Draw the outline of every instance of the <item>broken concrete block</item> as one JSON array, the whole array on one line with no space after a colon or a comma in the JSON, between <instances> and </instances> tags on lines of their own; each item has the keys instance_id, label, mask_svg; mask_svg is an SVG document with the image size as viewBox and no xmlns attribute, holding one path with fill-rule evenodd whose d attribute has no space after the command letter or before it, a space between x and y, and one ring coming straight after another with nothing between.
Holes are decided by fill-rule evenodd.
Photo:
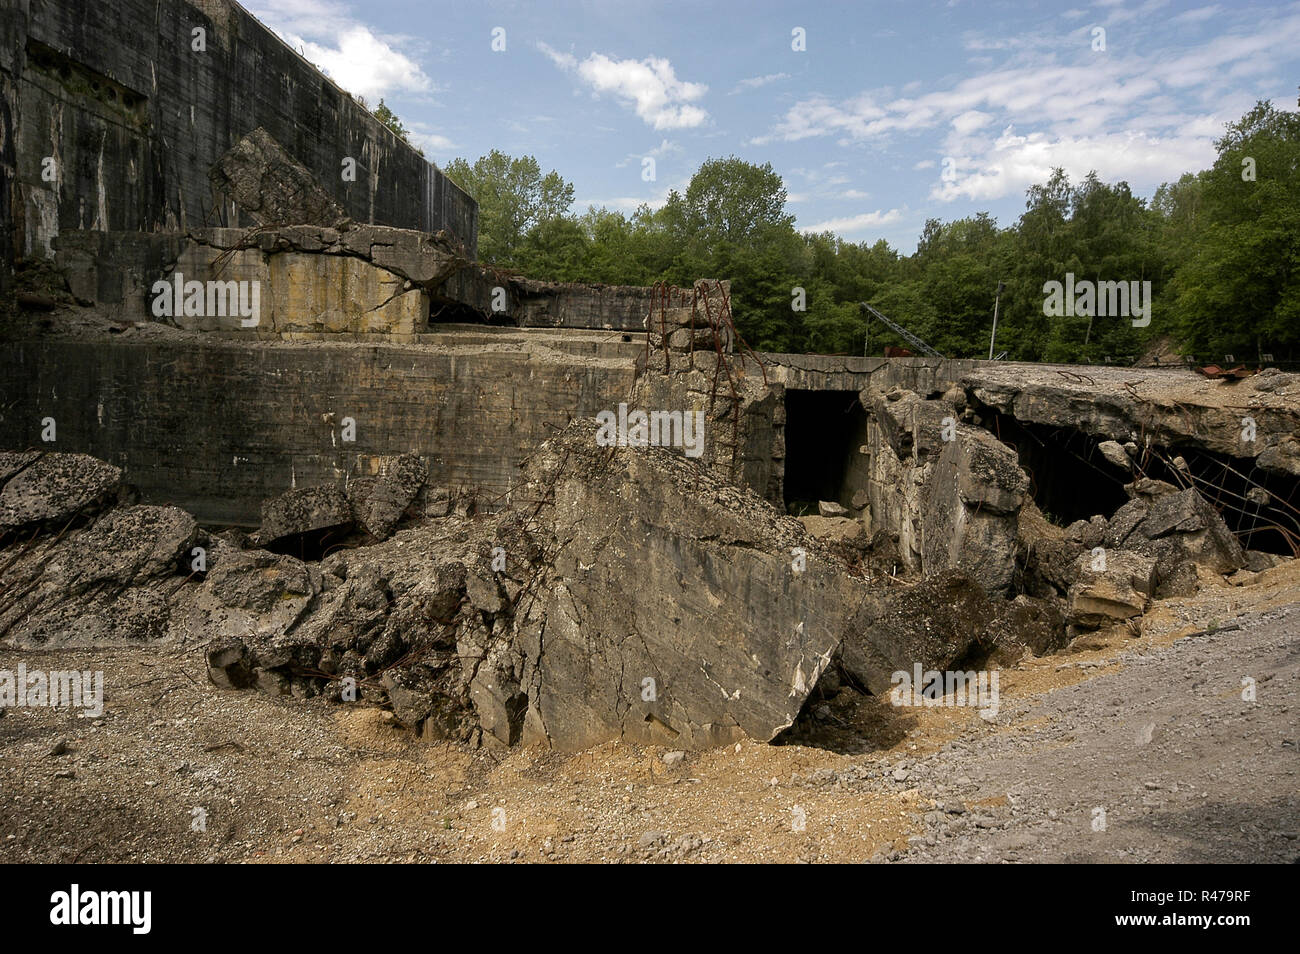
<instances>
[{"instance_id":1,"label":"broken concrete block","mask_svg":"<svg viewBox=\"0 0 1300 954\"><path fill-rule=\"evenodd\" d=\"M1158 487L1158 494L1136 496L1116 512L1109 522L1106 540L1106 548L1125 548L1155 557L1160 562L1162 578L1171 576L1179 563L1189 561L1223 575L1245 565L1244 551L1218 512L1195 488L1168 491Z\"/></svg>"},{"instance_id":2,"label":"broken concrete block","mask_svg":"<svg viewBox=\"0 0 1300 954\"><path fill-rule=\"evenodd\" d=\"M1105 460L1116 468L1127 471L1132 469L1132 461L1122 445L1115 441L1102 441L1097 448Z\"/></svg>"},{"instance_id":3,"label":"broken concrete block","mask_svg":"<svg viewBox=\"0 0 1300 954\"><path fill-rule=\"evenodd\" d=\"M868 390L861 393L859 399L864 408L868 409L881 437L901 461L910 457L920 461L929 459L940 453L944 447L945 420L950 418L955 426L955 408L943 401L925 400L913 392L894 387L884 394Z\"/></svg>"},{"instance_id":4,"label":"broken concrete block","mask_svg":"<svg viewBox=\"0 0 1300 954\"><path fill-rule=\"evenodd\" d=\"M250 536L250 543L260 548L288 538L311 532L332 529L342 535L353 524L353 514L347 493L334 487L311 487L291 490L262 504L262 523L258 531Z\"/></svg>"},{"instance_id":5,"label":"broken concrete block","mask_svg":"<svg viewBox=\"0 0 1300 954\"><path fill-rule=\"evenodd\" d=\"M306 224L332 226L346 217L344 211L322 187L311 172L294 158L262 127L258 127L241 139L215 162L209 173L214 191L223 194L259 225L283 225Z\"/></svg>"},{"instance_id":6,"label":"broken concrete block","mask_svg":"<svg viewBox=\"0 0 1300 954\"><path fill-rule=\"evenodd\" d=\"M210 540L207 556L209 569L204 580L177 611L190 639L211 639L215 636L233 636L266 640L281 634L300 620L320 587L318 569L314 579L311 569L293 557L261 550L243 551L219 540Z\"/></svg>"},{"instance_id":7,"label":"broken concrete block","mask_svg":"<svg viewBox=\"0 0 1300 954\"><path fill-rule=\"evenodd\" d=\"M1065 532L1066 538L1081 545L1088 550L1103 544L1108 526L1106 518L1100 515L1095 515L1088 520L1078 520L1068 526Z\"/></svg>"},{"instance_id":8,"label":"broken concrete block","mask_svg":"<svg viewBox=\"0 0 1300 954\"><path fill-rule=\"evenodd\" d=\"M1093 569L1096 558L1090 553L1081 554L1076 565L1076 581L1069 590L1069 622L1080 627L1095 629L1110 623L1135 618L1145 612L1156 583L1156 559L1132 551L1108 549L1105 554L1104 569Z\"/></svg>"},{"instance_id":9,"label":"broken concrete block","mask_svg":"<svg viewBox=\"0 0 1300 954\"><path fill-rule=\"evenodd\" d=\"M860 608L841 646L841 664L846 672L875 695L888 695L894 672L912 673L916 663L924 670L948 671L970 654L995 616L994 605L979 582L959 571L946 571L907 587L873 592Z\"/></svg>"},{"instance_id":10,"label":"broken concrete block","mask_svg":"<svg viewBox=\"0 0 1300 954\"><path fill-rule=\"evenodd\" d=\"M559 437L542 445L529 462L523 499L546 499L536 518L548 540L530 608L516 619L516 645L525 660L522 684L530 689L523 741L547 739L560 748L578 748L619 737L689 749L733 742L745 737L767 741L792 723L849 627L852 614L866 590L836 564L809 558L810 569L796 576L791 561L792 547L814 548L795 522L752 493L727 484L679 455L659 450L604 449L596 445L594 422L575 422Z\"/></svg>"},{"instance_id":11,"label":"broken concrete block","mask_svg":"<svg viewBox=\"0 0 1300 954\"><path fill-rule=\"evenodd\" d=\"M973 428L959 428L955 440L945 443L926 482L925 506L921 513L923 566L927 575L948 569L962 569L981 582L990 594L1006 594L1013 582L1019 511L1027 496L1028 478L1020 467L1015 453L987 432Z\"/></svg>"},{"instance_id":12,"label":"broken concrete block","mask_svg":"<svg viewBox=\"0 0 1300 954\"><path fill-rule=\"evenodd\" d=\"M37 453L33 454L5 454L2 468L10 473L0 489L0 532L42 523L64 523L79 513L93 512L115 498L120 487L122 474L119 468L85 454Z\"/></svg>"},{"instance_id":13,"label":"broken concrete block","mask_svg":"<svg viewBox=\"0 0 1300 954\"><path fill-rule=\"evenodd\" d=\"M408 230L371 228L369 232L371 246L367 257L376 265L386 269L414 283L431 288L441 284L460 267L460 259L448 244L429 234Z\"/></svg>"},{"instance_id":14,"label":"broken concrete block","mask_svg":"<svg viewBox=\"0 0 1300 954\"><path fill-rule=\"evenodd\" d=\"M1261 469L1300 477L1300 441L1289 437L1277 444L1266 448L1260 453L1257 459L1257 464Z\"/></svg>"},{"instance_id":15,"label":"broken concrete block","mask_svg":"<svg viewBox=\"0 0 1300 954\"><path fill-rule=\"evenodd\" d=\"M386 539L393 531L403 515L415 500L424 485L428 471L424 463L416 455L403 455L390 461L382 476L358 478L350 482L347 491L352 513L359 525L377 539Z\"/></svg>"}]
</instances>

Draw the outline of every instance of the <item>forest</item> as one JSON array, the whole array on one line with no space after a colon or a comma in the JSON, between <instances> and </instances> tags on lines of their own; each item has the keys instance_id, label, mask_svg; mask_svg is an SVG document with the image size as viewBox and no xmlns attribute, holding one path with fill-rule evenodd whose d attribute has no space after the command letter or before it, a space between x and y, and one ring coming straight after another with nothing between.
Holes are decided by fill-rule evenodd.
<instances>
[{"instance_id":1,"label":"forest","mask_svg":"<svg viewBox=\"0 0 1300 954\"><path fill-rule=\"evenodd\" d=\"M1153 347L1198 363L1293 364L1300 356L1300 115L1261 101L1237 121L1226 125L1212 167L1161 185L1149 199L1133 194L1127 182L1104 182L1094 173L1074 183L1059 169L1027 191L1024 213L1005 227L984 213L953 221L927 220L914 253L903 255L884 241L853 243L831 233L805 234L796 229L782 178L768 164L758 165L731 156L706 160L683 193L673 192L658 210L643 206L631 215L596 207L574 213L574 186L555 171L543 174L535 158L493 152L472 162L455 158L444 171L480 202L480 258L497 266L548 280L643 285L660 281L687 286L697 277L731 278L736 326L752 348L763 351L863 354L869 330L858 303L864 300L948 357L987 357L996 290L1000 282L997 349L1012 360L1129 365ZM1124 316L1047 315L1046 283L1064 281L1068 273L1081 282L1150 282L1150 323L1140 328ZM870 352L906 343L875 321L870 328Z\"/></svg>"}]
</instances>

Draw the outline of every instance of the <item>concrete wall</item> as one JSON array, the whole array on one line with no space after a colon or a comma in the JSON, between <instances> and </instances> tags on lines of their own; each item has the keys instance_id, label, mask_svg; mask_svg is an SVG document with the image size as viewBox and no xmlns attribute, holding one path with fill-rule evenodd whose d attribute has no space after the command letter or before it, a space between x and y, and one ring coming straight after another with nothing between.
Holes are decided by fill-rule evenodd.
<instances>
[{"instance_id":1,"label":"concrete wall","mask_svg":"<svg viewBox=\"0 0 1300 954\"><path fill-rule=\"evenodd\" d=\"M494 343L443 349L307 342L300 345L225 341L206 336L200 341L151 340L8 342L0 349L0 448L32 448L89 453L120 465L148 502L173 502L207 522L257 524L261 500L293 487L338 482L369 472L383 456L414 452L427 460L433 485L476 490L489 497L504 494L516 477L518 465L536 445L577 416L590 417L625 400L633 382L634 362L629 357L599 358ZM56 418L58 443L41 443L42 417ZM342 418L356 420L356 443L341 441Z\"/></svg>"},{"instance_id":2,"label":"concrete wall","mask_svg":"<svg viewBox=\"0 0 1300 954\"><path fill-rule=\"evenodd\" d=\"M48 255L50 240L62 228L147 231L216 225L245 226L236 209L213 198L208 172L214 161L246 134L260 125L316 176L356 221L431 231L446 227L476 251L477 205L472 199L243 9L227 0L21 0L13 16L9 0L0 23L0 132L0 191L6 187L6 166L16 154L14 244L17 255ZM349 156L356 160L356 182L341 180L342 160ZM192 30L206 31L206 52L192 50ZM42 179L42 159L56 158L54 182Z\"/></svg>"},{"instance_id":3,"label":"concrete wall","mask_svg":"<svg viewBox=\"0 0 1300 954\"><path fill-rule=\"evenodd\" d=\"M16 133L18 91L25 63L24 39L27 27L29 0L6 0L0 11L0 295L6 294L10 288L15 251L15 223L13 217L14 192L17 182L18 167Z\"/></svg>"}]
</instances>

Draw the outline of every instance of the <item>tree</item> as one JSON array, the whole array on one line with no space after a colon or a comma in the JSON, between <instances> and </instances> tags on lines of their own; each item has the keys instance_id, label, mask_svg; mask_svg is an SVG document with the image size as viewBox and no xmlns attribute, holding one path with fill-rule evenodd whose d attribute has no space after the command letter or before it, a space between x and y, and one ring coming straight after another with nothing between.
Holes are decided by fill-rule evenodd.
<instances>
[{"instance_id":1,"label":"tree","mask_svg":"<svg viewBox=\"0 0 1300 954\"><path fill-rule=\"evenodd\" d=\"M592 281L590 266L591 243L581 223L570 217L553 217L539 222L529 230L516 251L515 260L517 267L527 275L545 276L548 280L567 282Z\"/></svg>"},{"instance_id":2,"label":"tree","mask_svg":"<svg viewBox=\"0 0 1300 954\"><path fill-rule=\"evenodd\" d=\"M794 219L785 213L787 193L782 180L769 163L758 166L733 157L706 160L692 177L684 198L685 225L708 247L723 241L738 243L748 241L767 228L792 228Z\"/></svg>"},{"instance_id":3,"label":"tree","mask_svg":"<svg viewBox=\"0 0 1300 954\"><path fill-rule=\"evenodd\" d=\"M402 141L411 144L408 130L396 115L385 103L382 97L373 114L380 122L388 128ZM424 156L423 151L417 147L414 147L420 155Z\"/></svg>"},{"instance_id":4,"label":"tree","mask_svg":"<svg viewBox=\"0 0 1300 954\"><path fill-rule=\"evenodd\" d=\"M1258 360L1261 353L1290 354L1300 347L1300 114L1276 109L1268 102L1260 102L1239 121L1228 125L1224 136L1216 142L1218 159L1199 181L1199 230L1194 250L1171 282L1173 319L1185 352L1206 360L1222 360L1225 353Z\"/></svg>"},{"instance_id":5,"label":"tree","mask_svg":"<svg viewBox=\"0 0 1300 954\"><path fill-rule=\"evenodd\" d=\"M543 177L537 160L532 156L513 158L495 149L472 164L461 158L454 159L443 171L479 202L479 251L483 260L505 266L516 266L518 253L528 231L539 224L566 215L574 200L574 187L553 170Z\"/></svg>"}]
</instances>

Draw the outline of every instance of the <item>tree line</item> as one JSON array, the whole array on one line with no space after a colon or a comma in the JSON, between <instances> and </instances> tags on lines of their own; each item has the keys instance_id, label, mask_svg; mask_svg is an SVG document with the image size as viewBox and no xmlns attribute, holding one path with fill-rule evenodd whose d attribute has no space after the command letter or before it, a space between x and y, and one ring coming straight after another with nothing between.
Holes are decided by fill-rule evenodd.
<instances>
[{"instance_id":1,"label":"tree line","mask_svg":"<svg viewBox=\"0 0 1300 954\"><path fill-rule=\"evenodd\" d=\"M731 278L738 331L759 351L863 354L868 328L857 302L869 303L949 357L987 357L996 288L1000 284L997 349L1013 360L1128 364L1160 338L1195 361L1222 363L1226 355L1250 364L1271 353L1278 362L1300 359L1300 115L1262 102L1224 130L1213 167L1162 185L1149 200L1133 194L1127 182L1103 183L1095 173L1073 183L1061 169L1027 191L1025 212L1004 228L985 212L953 221L928 220L913 254L903 255L884 241L853 243L831 233L803 234L795 229L783 180L772 168L731 157L705 160L681 195L674 190L659 210L643 206L630 215L600 207L573 214L574 188L555 170L543 174L535 158L493 152L472 163L457 158L443 170L480 202L480 258L531 277L560 281L641 285L662 281L687 286L697 277ZM1142 328L1123 315L1045 314L1045 286L1068 275L1079 282L1149 282L1151 322ZM876 322L870 329L871 352L903 341Z\"/></svg>"}]
</instances>

